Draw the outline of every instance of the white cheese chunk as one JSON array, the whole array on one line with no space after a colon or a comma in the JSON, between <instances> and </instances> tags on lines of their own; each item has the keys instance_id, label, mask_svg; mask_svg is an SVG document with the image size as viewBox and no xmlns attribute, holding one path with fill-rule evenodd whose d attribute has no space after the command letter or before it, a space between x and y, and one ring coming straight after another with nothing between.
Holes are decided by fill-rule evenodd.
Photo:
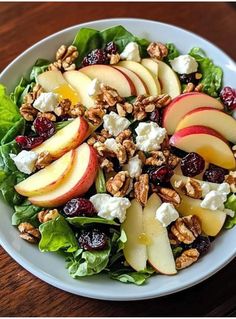
<instances>
[{"instance_id":1,"label":"white cheese chunk","mask_svg":"<svg viewBox=\"0 0 236 319\"><path fill-rule=\"evenodd\" d=\"M105 194L96 194L90 198L90 200L93 204L98 213L98 216L110 220L117 218L119 219L120 223L124 222L124 221L126 217L126 211L130 206L131 204L129 200L130 199L118 197L112 197L111 195Z\"/></svg>"},{"instance_id":2,"label":"white cheese chunk","mask_svg":"<svg viewBox=\"0 0 236 319\"><path fill-rule=\"evenodd\" d=\"M203 199L210 191L210 188L209 183L205 182L204 181L201 185L202 195Z\"/></svg>"},{"instance_id":3,"label":"white cheese chunk","mask_svg":"<svg viewBox=\"0 0 236 319\"><path fill-rule=\"evenodd\" d=\"M108 114L104 115L103 119L104 123L104 129L108 130L108 131L111 135L116 136L124 130L128 128L130 124L131 124L129 120L125 118L120 116L116 113L112 111Z\"/></svg>"},{"instance_id":4,"label":"white cheese chunk","mask_svg":"<svg viewBox=\"0 0 236 319\"><path fill-rule=\"evenodd\" d=\"M96 78L94 79L93 79L88 87L87 91L89 96L93 97L91 98L96 98L97 96L98 95L102 93L101 88L101 82Z\"/></svg>"},{"instance_id":5,"label":"white cheese chunk","mask_svg":"<svg viewBox=\"0 0 236 319\"><path fill-rule=\"evenodd\" d=\"M108 150L112 151L112 152L116 153L118 149L118 145L115 139L113 138L108 138L104 143L104 144Z\"/></svg>"},{"instance_id":6,"label":"white cheese chunk","mask_svg":"<svg viewBox=\"0 0 236 319\"><path fill-rule=\"evenodd\" d=\"M136 145L139 150L145 151L147 152L152 151L159 150L161 144L164 140L166 135L166 130L167 129L159 127L155 122L146 123L148 122L140 122L136 129L135 130L137 134L136 141Z\"/></svg>"},{"instance_id":7,"label":"white cheese chunk","mask_svg":"<svg viewBox=\"0 0 236 319\"><path fill-rule=\"evenodd\" d=\"M227 215L233 218L235 214L235 212L233 210L229 209L224 209L224 211L226 214Z\"/></svg>"},{"instance_id":8,"label":"white cheese chunk","mask_svg":"<svg viewBox=\"0 0 236 319\"><path fill-rule=\"evenodd\" d=\"M174 71L180 74L189 74L197 71L198 67L198 63L197 62L192 56L188 55L181 55L177 57L170 61L171 66Z\"/></svg>"},{"instance_id":9,"label":"white cheese chunk","mask_svg":"<svg viewBox=\"0 0 236 319\"><path fill-rule=\"evenodd\" d=\"M156 216L155 218L162 223L163 226L166 227L172 222L179 218L179 214L178 212L173 205L174 204L166 203L162 203L160 207L156 210Z\"/></svg>"},{"instance_id":10,"label":"white cheese chunk","mask_svg":"<svg viewBox=\"0 0 236 319\"><path fill-rule=\"evenodd\" d=\"M41 93L39 97L34 101L33 106L35 108L41 112L53 112L56 107L57 107L58 103L58 94L52 93L53 92L50 92L46 93Z\"/></svg>"},{"instance_id":11,"label":"white cheese chunk","mask_svg":"<svg viewBox=\"0 0 236 319\"><path fill-rule=\"evenodd\" d=\"M120 58L123 60L127 60L136 62L140 62L141 60L139 49L139 45L135 42L131 42L127 44L123 51L120 55Z\"/></svg>"},{"instance_id":12,"label":"white cheese chunk","mask_svg":"<svg viewBox=\"0 0 236 319\"><path fill-rule=\"evenodd\" d=\"M200 205L201 207L206 208L212 210L224 210L224 202L225 202L227 198L227 194L217 191L213 190L209 192L202 201Z\"/></svg>"},{"instance_id":13,"label":"white cheese chunk","mask_svg":"<svg viewBox=\"0 0 236 319\"><path fill-rule=\"evenodd\" d=\"M137 155L133 157L132 157L127 164L123 166L123 170L129 171L128 172L131 178L137 178L141 175L142 171L142 161L140 160L138 155Z\"/></svg>"},{"instance_id":14,"label":"white cheese chunk","mask_svg":"<svg viewBox=\"0 0 236 319\"><path fill-rule=\"evenodd\" d=\"M22 150L18 155L12 154L10 154L10 156L14 162L18 170L26 174L30 174L34 171L36 162L38 157L38 154L32 151L30 151Z\"/></svg>"}]
</instances>

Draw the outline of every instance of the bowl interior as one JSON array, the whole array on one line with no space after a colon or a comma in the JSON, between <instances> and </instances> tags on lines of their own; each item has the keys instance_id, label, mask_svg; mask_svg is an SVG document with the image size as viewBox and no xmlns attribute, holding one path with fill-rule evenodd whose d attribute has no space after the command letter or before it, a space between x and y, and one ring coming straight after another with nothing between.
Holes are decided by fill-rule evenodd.
<instances>
[{"instance_id":1,"label":"bowl interior","mask_svg":"<svg viewBox=\"0 0 236 319\"><path fill-rule=\"evenodd\" d=\"M94 298L110 300L135 300L152 298L172 293L189 287L205 279L213 274L229 262L236 255L236 228L229 231L223 231L221 235L213 242L210 252L195 264L175 276L171 276L157 275L149 279L147 284L140 287L132 285L125 285L116 281L110 280L107 276L101 275L75 280L69 276L65 267L64 259L55 254L45 253L40 253L37 248L20 239L19 234L17 229L11 226L11 219L12 209L7 206L1 199L0 202L1 217L0 230L0 242L4 249L21 265L36 276L52 285L62 289L76 294ZM116 25L121 24L131 32L141 37L166 43L173 42L182 53L187 53L192 47L197 46L203 49L214 62L216 64L222 67L224 71L224 83L232 87L236 87L236 67L233 61L224 53L219 49L204 39L194 34L179 28L169 25L153 21L134 19L112 19L108 20L100 20L72 27L55 34L39 42L23 53L6 68L2 73L0 77L0 82L5 84L9 93L13 89L17 82L23 74L26 75L30 68L38 58L52 59L57 48L62 44L70 44L78 30L82 27L91 27L99 30Z\"/></svg>"}]
</instances>

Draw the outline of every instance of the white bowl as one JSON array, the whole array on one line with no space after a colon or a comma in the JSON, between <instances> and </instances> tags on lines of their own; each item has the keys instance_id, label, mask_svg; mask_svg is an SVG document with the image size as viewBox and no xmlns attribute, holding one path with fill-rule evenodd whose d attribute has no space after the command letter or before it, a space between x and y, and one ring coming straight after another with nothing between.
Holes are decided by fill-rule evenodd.
<instances>
[{"instance_id":1,"label":"white bowl","mask_svg":"<svg viewBox=\"0 0 236 319\"><path fill-rule=\"evenodd\" d=\"M218 271L233 259L236 254L236 227L231 230L222 232L213 243L210 251L194 265L180 272L175 276L156 275L148 280L147 284L141 286L137 286L129 284L126 285L108 278L108 276L101 275L85 278L78 280L72 279L67 272L64 259L55 254L47 253L40 253L37 248L20 239L19 234L17 229L11 225L11 217L12 211L2 200L0 203L1 219L0 228L0 243L7 252L21 265L31 273L50 284L56 287L72 293L93 298L109 300L137 300L153 298L173 293L190 287L206 279ZM0 77L0 82L6 85L9 92L13 89L22 74L26 73L38 58L43 58L48 59L53 58L56 49L62 44L69 44L73 39L77 31L82 27L91 27L99 30L116 25L120 24L136 35L155 41L168 42L173 42L181 52L187 53L191 47L197 46L205 50L209 57L213 59L214 63L222 67L224 71L224 83L232 87L236 87L236 67L233 61L223 52L215 46L204 39L194 34L177 27L153 21L134 19L113 19L109 20L103 20L86 23L69 28L50 36L39 42L24 52L7 67L2 73Z\"/></svg>"}]
</instances>

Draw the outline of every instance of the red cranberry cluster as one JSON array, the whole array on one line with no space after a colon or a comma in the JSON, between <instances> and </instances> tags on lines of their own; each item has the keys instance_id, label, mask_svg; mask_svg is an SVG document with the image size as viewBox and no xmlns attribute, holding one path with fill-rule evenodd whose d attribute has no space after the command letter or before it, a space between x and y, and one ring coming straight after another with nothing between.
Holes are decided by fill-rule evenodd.
<instances>
[{"instance_id":1,"label":"red cranberry cluster","mask_svg":"<svg viewBox=\"0 0 236 319\"><path fill-rule=\"evenodd\" d=\"M82 62L82 66L85 66L99 64L109 64L109 55L117 53L117 47L115 43L113 42L108 42L104 48L105 49L96 49L87 54L84 58Z\"/></svg>"}]
</instances>

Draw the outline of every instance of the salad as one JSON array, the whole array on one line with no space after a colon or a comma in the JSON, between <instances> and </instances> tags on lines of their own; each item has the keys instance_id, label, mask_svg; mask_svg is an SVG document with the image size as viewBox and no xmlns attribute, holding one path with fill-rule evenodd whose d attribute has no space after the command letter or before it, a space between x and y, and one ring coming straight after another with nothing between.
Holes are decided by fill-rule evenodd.
<instances>
[{"instance_id":1,"label":"salad","mask_svg":"<svg viewBox=\"0 0 236 319\"><path fill-rule=\"evenodd\" d=\"M120 282L141 285L151 276L159 274L174 275L195 263L211 248L211 243L223 229L232 229L236 223L236 144L236 89L227 86L223 87L223 71L198 47L190 48L189 52L180 52L173 43L152 42L137 37L120 25L102 31L86 28L79 29L72 43L55 48L55 60L38 59L27 77L23 76L9 96L5 87L0 84L0 188L3 198L13 209L12 224L18 228L20 237L30 244L37 244L40 252L55 252L65 258L68 273L75 279L103 273Z\"/></svg>"}]
</instances>

